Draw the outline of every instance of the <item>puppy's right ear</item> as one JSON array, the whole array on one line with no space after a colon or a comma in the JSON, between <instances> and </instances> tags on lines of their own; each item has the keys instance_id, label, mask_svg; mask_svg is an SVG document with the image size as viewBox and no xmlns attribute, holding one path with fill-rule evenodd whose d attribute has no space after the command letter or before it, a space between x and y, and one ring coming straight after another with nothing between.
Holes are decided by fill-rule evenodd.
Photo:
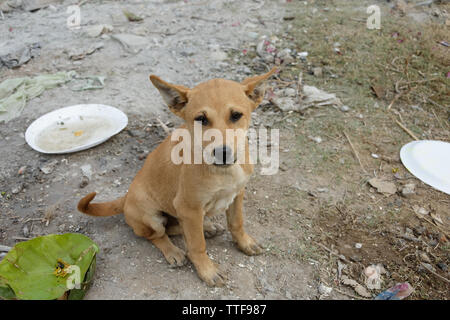
<instances>
[{"instance_id":1,"label":"puppy's right ear","mask_svg":"<svg viewBox=\"0 0 450 320\"><path fill-rule=\"evenodd\" d=\"M185 104L189 101L188 100L187 96L190 89L183 86L170 84L164 81L155 75L151 75L150 80L153 84L159 91L162 97L167 104L169 108L174 114L183 118Z\"/></svg>"}]
</instances>

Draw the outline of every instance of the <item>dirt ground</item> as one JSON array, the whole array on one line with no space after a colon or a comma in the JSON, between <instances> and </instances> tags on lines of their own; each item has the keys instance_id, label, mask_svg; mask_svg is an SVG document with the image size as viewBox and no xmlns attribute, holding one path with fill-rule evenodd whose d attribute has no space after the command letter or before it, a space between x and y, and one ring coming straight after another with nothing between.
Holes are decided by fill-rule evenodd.
<instances>
[{"instance_id":1,"label":"dirt ground","mask_svg":"<svg viewBox=\"0 0 450 320\"><path fill-rule=\"evenodd\" d=\"M425 59L426 70L410 61L410 71L389 71L397 66L385 64L372 50L380 44L389 45L396 23L409 30L433 27L448 43L449 4L420 6L403 13L385 1L330 1L153 1L88 1L81 6L81 30L67 29L67 7L77 1L55 2L49 7L33 12L17 9L5 14L0 26L0 44L40 42L42 48L39 56L17 69L0 68L0 81L10 78L73 70L82 75L106 75L104 89L74 92L66 84L50 90L28 102L21 116L0 125L0 244L11 246L24 239L52 233L79 232L91 237L100 248L95 279L86 299L363 299L352 288L340 283L343 274L364 285L363 269L372 264L382 264L386 271L380 288L370 291L373 296L399 282L408 282L416 289L409 299L449 299L450 293L448 283L450 197L415 179L399 161L399 148L413 139L394 122L397 118L419 138L450 141L450 119L448 95L450 67L444 59L437 59L444 46L434 44L437 49L421 47L425 54L412 53ZM148 80L149 74L155 74L170 82L190 86L211 78L243 79L277 64L281 64L281 72L275 80L270 81L266 100L254 114L253 125L280 129L280 171L274 176L259 175L257 169L248 184L245 203L245 227L266 249L261 256L247 257L236 249L228 232L207 240L208 254L227 271L229 282L224 288L209 288L197 277L192 264L171 270L160 252L146 240L136 237L121 216L95 219L78 213L75 207L80 197L92 191L98 191L98 200L108 200L124 194L146 156L166 135L157 118L173 128L181 122L167 111L157 91ZM101 103L117 107L129 116L127 129L97 147L71 155L40 155L26 144L23 133L32 121L49 111L80 103ZM310 108L301 112L281 112L270 98L286 88L297 88L300 71L304 83L336 94L348 108L334 107ZM265 39L273 43L278 51L289 48L292 59L265 61L256 54L256 45ZM382 8L382 31L368 31L365 24L366 8L374 2ZM148 40L133 53L110 36L120 33L135 34ZM380 194L366 182L374 176L393 183L399 191L390 195ZM407 56L409 34L388 48L379 46L388 57ZM70 60L68 52L103 43L102 48L80 60ZM85 34L90 25L112 24L112 31L93 38ZM413 77L419 71L425 80L437 78L432 84L405 76L404 83L418 84L412 90L402 89L399 76L406 73ZM143 17L141 22L128 22L122 13L125 8ZM413 193L406 196L401 192L406 184L415 184ZM386 94L374 95L372 85L382 86ZM86 186L82 168L92 173ZM301 59L297 52L309 52L307 59ZM427 215L416 214L418 207L427 210ZM174 237L175 244L184 247L182 239ZM376 61L384 66L372 71ZM47 175L41 169L46 166L52 169ZM321 67L321 75L311 71ZM225 225L224 216L216 218Z\"/></svg>"}]
</instances>

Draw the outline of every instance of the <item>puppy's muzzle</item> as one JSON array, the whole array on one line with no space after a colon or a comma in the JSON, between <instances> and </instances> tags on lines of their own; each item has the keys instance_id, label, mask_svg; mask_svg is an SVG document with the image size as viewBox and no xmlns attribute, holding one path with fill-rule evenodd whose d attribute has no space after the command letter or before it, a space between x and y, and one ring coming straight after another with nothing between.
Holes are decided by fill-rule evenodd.
<instances>
[{"instance_id":1,"label":"puppy's muzzle","mask_svg":"<svg viewBox=\"0 0 450 320\"><path fill-rule=\"evenodd\" d=\"M236 160L235 160L232 149L226 145L222 145L213 149L214 163L214 165L221 166L226 166L234 164Z\"/></svg>"}]
</instances>

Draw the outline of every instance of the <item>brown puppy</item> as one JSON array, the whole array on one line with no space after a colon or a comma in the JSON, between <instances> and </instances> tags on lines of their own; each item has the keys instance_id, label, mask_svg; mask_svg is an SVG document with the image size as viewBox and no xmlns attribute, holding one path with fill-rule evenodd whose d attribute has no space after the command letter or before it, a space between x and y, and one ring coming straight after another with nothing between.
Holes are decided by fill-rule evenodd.
<instances>
[{"instance_id":1,"label":"brown puppy","mask_svg":"<svg viewBox=\"0 0 450 320\"><path fill-rule=\"evenodd\" d=\"M217 153L223 152L224 163L203 164L174 164L171 157L172 150L178 143L169 136L148 156L143 167L137 174L125 196L110 202L90 204L97 193L91 193L79 201L78 210L91 216L107 216L124 213L126 222L132 227L136 235L145 237L161 250L170 265L182 266L185 261L185 253L171 242L169 235L183 234L187 249L187 255L195 266L199 276L209 285L224 285L225 275L207 256L204 232L214 233L216 227L205 217L220 212L226 212L228 228L239 249L248 255L255 255L261 253L261 247L244 231L242 210L245 186L253 169L253 165L249 163L248 146L245 139L245 163L236 163L236 142L231 149L226 145L215 146L213 152L216 160ZM241 83L222 79L214 79L200 84L192 89L168 83L153 75L149 78L159 91L173 113L186 121L183 127L194 137L194 122L201 123L204 130L213 128L219 130L225 138L225 129L242 129L246 132L250 124L252 111L261 103L264 93L258 87L277 70L275 68L265 74L248 78ZM230 156L234 157L231 162L224 159Z\"/></svg>"}]
</instances>

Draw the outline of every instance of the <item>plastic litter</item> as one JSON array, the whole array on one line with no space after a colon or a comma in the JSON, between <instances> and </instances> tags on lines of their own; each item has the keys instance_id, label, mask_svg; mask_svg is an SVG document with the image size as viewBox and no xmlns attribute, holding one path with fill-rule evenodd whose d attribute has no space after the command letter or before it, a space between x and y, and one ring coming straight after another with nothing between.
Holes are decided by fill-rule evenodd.
<instances>
[{"instance_id":1,"label":"plastic litter","mask_svg":"<svg viewBox=\"0 0 450 320\"><path fill-rule=\"evenodd\" d=\"M401 300L407 297L413 293L414 292L414 288L407 282L403 283L399 283L392 287L384 291L374 298L374 300Z\"/></svg>"}]
</instances>

